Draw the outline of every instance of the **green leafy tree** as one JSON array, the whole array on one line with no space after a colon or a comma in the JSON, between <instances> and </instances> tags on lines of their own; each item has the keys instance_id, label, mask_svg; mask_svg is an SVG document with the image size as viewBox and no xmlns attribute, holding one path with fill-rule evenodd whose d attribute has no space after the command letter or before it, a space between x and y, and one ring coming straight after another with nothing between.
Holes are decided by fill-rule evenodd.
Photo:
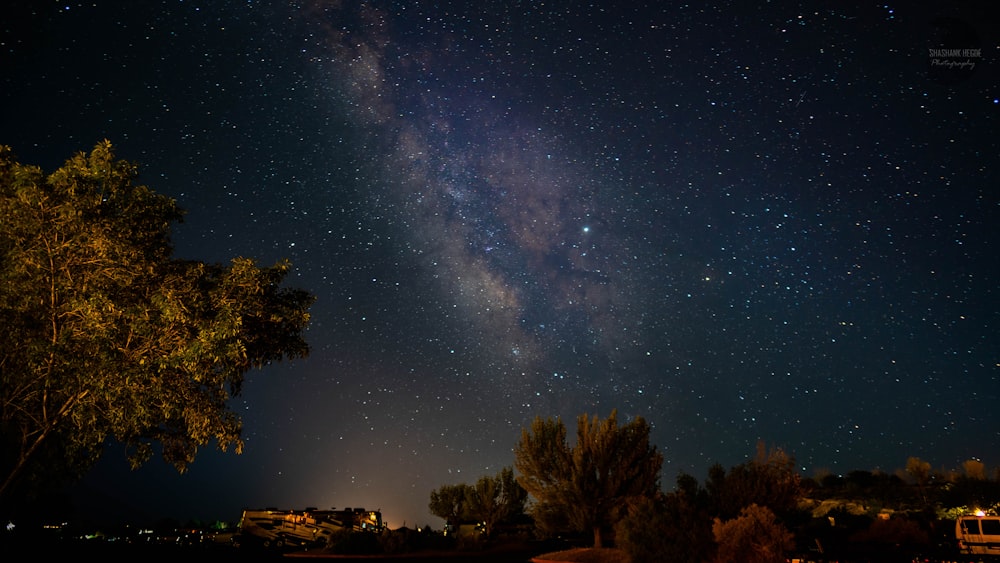
<instances>
[{"instance_id":1,"label":"green leafy tree","mask_svg":"<svg viewBox=\"0 0 1000 563\"><path fill-rule=\"evenodd\" d=\"M638 497L653 497L659 488L658 476L663 458L649 442L650 427L640 416L619 427L616 410L606 419L602 420L584 415L578 416L576 443L573 447L567 443L565 426L560 419L536 417L530 429L523 429L521 438L515 449L515 466L519 474L518 481L537 501L533 514L542 521L556 519L563 520L576 531L593 533L594 547L602 547L602 533L622 516L627 502Z\"/></svg>"},{"instance_id":2,"label":"green leafy tree","mask_svg":"<svg viewBox=\"0 0 1000 563\"><path fill-rule=\"evenodd\" d=\"M461 521L467 518L466 501L469 494L469 485L464 484L444 485L432 491L430 495L429 509L432 514L445 520L448 525L457 527Z\"/></svg>"},{"instance_id":3,"label":"green leafy tree","mask_svg":"<svg viewBox=\"0 0 1000 563\"><path fill-rule=\"evenodd\" d=\"M751 504L741 510L738 517L727 521L716 519L713 525L713 533L718 547L716 558L717 563L730 563L736 561L743 563L782 563L786 562L785 553L794 548L794 537L776 518L773 512L766 507Z\"/></svg>"},{"instance_id":4,"label":"green leafy tree","mask_svg":"<svg viewBox=\"0 0 1000 563\"><path fill-rule=\"evenodd\" d=\"M183 473L199 448L215 441L218 449L242 451L241 420L226 404L240 392L245 373L275 361L308 355L308 346L303 337L314 297L305 291L281 287L290 267L286 261L263 269L247 258L235 258L227 266L173 258L169 228L183 216L175 201L136 183L137 166L115 158L111 144L105 140L88 153L78 154L47 176L38 167L18 163L9 147L0 147L0 326L0 489L2 499L44 478L77 476L92 465L109 439L124 443L133 468L150 459L155 443L161 446L163 458Z\"/></svg>"},{"instance_id":5,"label":"green leafy tree","mask_svg":"<svg viewBox=\"0 0 1000 563\"><path fill-rule=\"evenodd\" d=\"M488 476L481 477L476 484L466 489L466 510L469 517L477 521L483 528L484 535L488 538L492 536L496 524L510 521L517 516L523 514L528 492L517 482L512 468L507 467L502 469L497 475L492 477Z\"/></svg>"}]
</instances>

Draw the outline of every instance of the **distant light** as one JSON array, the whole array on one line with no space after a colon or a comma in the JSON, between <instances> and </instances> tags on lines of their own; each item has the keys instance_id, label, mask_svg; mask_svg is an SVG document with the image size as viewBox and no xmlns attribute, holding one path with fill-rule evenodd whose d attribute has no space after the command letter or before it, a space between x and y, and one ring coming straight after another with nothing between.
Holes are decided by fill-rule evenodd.
<instances>
[{"instance_id":1,"label":"distant light","mask_svg":"<svg viewBox=\"0 0 1000 563\"><path fill-rule=\"evenodd\" d=\"M979 517L983 517L987 514L981 509L976 509L975 513L975 516Z\"/></svg>"}]
</instances>

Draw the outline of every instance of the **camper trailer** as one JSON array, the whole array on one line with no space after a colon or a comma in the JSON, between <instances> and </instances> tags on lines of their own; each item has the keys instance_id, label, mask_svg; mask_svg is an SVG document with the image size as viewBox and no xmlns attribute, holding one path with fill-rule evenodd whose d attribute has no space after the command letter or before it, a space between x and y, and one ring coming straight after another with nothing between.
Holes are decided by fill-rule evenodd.
<instances>
[{"instance_id":1,"label":"camper trailer","mask_svg":"<svg viewBox=\"0 0 1000 563\"><path fill-rule=\"evenodd\" d=\"M1000 516L964 516L957 519L956 524L956 535L960 552L964 554L991 555L1000 556Z\"/></svg>"},{"instance_id":2,"label":"camper trailer","mask_svg":"<svg viewBox=\"0 0 1000 563\"><path fill-rule=\"evenodd\" d=\"M270 548L296 547L301 548L319 548L326 547L335 533L345 530L358 531L380 532L383 528L380 511L372 511L361 508L347 508L340 510L319 510L315 508L308 508L304 510L282 510L273 508L244 510L240 523L238 535L234 540L237 545L258 545Z\"/></svg>"}]
</instances>

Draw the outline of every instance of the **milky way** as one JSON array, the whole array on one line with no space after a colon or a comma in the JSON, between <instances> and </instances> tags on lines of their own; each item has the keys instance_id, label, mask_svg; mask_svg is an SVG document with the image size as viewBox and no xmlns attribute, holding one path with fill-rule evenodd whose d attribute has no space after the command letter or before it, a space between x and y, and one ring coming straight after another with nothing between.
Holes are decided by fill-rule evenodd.
<instances>
[{"instance_id":1,"label":"milky way","mask_svg":"<svg viewBox=\"0 0 1000 563\"><path fill-rule=\"evenodd\" d=\"M998 144L997 34L974 9L923 13L885 4L839 9L681 5L618 6L614 2L566 7L508 3L303 2L165 2L100 7L61 3L19 8L5 29L0 138L24 160L48 167L106 137L143 168L142 182L177 199L189 216L174 230L178 254L212 261L245 254L266 263L288 256L296 268L291 283L315 293L310 358L254 373L234 407L244 418L247 449L242 457L203 451L188 475L177 477L158 463L130 475L114 447L84 484L151 513L233 519L243 505L380 507L391 525L441 524L426 511L429 492L443 484L469 482L513 464L512 447L533 416L621 415L647 418L665 461L661 480L668 489L680 470L702 477L712 463L739 464L761 439L788 450L808 476L818 470L897 469L912 455L949 469L972 457L997 465L1000 437L997 330ZM982 45L974 70L943 71L929 49L971 43ZM941 34L938 16L952 17L965 35Z\"/></svg>"}]
</instances>

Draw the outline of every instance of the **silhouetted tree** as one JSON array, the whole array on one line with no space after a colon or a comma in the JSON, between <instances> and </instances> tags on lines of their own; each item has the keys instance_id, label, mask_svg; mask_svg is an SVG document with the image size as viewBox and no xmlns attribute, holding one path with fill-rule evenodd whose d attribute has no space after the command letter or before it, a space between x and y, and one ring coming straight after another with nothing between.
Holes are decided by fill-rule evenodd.
<instances>
[{"instance_id":1,"label":"silhouetted tree","mask_svg":"<svg viewBox=\"0 0 1000 563\"><path fill-rule=\"evenodd\" d=\"M602 531L616 521L623 512L626 502L635 497L652 497L658 489L658 475L663 458L649 442L650 427L641 416L619 427L616 410L612 412L604 421L584 415L578 416L576 445L570 446L566 440L566 428L560 419L536 417L530 429L523 429L521 438L515 449L515 466L518 471L518 481L537 501L537 519L559 515L577 531L592 531L595 547L602 547Z\"/></svg>"},{"instance_id":2,"label":"silhouetted tree","mask_svg":"<svg viewBox=\"0 0 1000 563\"><path fill-rule=\"evenodd\" d=\"M714 515L724 519L734 518L744 508L752 504L767 507L779 514L787 514L796 508L801 493L799 476L795 468L794 459L779 448L768 450L761 441L757 447L757 453L753 461L735 466L728 473L717 463L709 470L706 488L713 505Z\"/></svg>"},{"instance_id":3,"label":"silhouetted tree","mask_svg":"<svg viewBox=\"0 0 1000 563\"><path fill-rule=\"evenodd\" d=\"M823 477L820 482L821 487L829 492L839 492L845 486L846 482L845 478L839 475L830 474Z\"/></svg>"},{"instance_id":4,"label":"silhouetted tree","mask_svg":"<svg viewBox=\"0 0 1000 563\"><path fill-rule=\"evenodd\" d=\"M926 548L929 543L929 535L917 522L901 517L895 517L887 519L879 518L874 519L866 529L854 533L849 537L854 551L863 552L870 557L876 557L880 560L897 559L900 555L918 553ZM913 560L910 556L905 560Z\"/></svg>"},{"instance_id":5,"label":"silhouetted tree","mask_svg":"<svg viewBox=\"0 0 1000 563\"><path fill-rule=\"evenodd\" d=\"M467 512L466 505L470 487L464 484L444 485L431 492L430 496L429 509L432 514L445 520L447 524L457 527L461 521L467 518Z\"/></svg>"},{"instance_id":6,"label":"silhouetted tree","mask_svg":"<svg viewBox=\"0 0 1000 563\"><path fill-rule=\"evenodd\" d=\"M930 480L931 472L931 463L922 460L918 457L909 457L906 466L906 473L912 477L917 486L922 502L926 503L926 488Z\"/></svg>"},{"instance_id":7,"label":"silhouetted tree","mask_svg":"<svg viewBox=\"0 0 1000 563\"><path fill-rule=\"evenodd\" d=\"M845 477L845 493L856 498L863 498L868 496L876 485L877 481L874 472L867 470L851 470Z\"/></svg>"},{"instance_id":8,"label":"silhouetted tree","mask_svg":"<svg viewBox=\"0 0 1000 563\"><path fill-rule=\"evenodd\" d=\"M1000 506L1000 481L995 480L973 479L962 476L957 478L950 486L943 489L939 494L941 505L950 508L965 507L972 508L980 508Z\"/></svg>"},{"instance_id":9,"label":"silhouetted tree","mask_svg":"<svg viewBox=\"0 0 1000 563\"><path fill-rule=\"evenodd\" d=\"M466 514L482 526L484 535L488 538L492 536L496 524L511 521L517 516L523 514L527 496L525 489L516 481L513 470L509 468L503 468L495 477L485 476L480 478L475 485L466 488L466 495L465 504Z\"/></svg>"},{"instance_id":10,"label":"silhouetted tree","mask_svg":"<svg viewBox=\"0 0 1000 563\"><path fill-rule=\"evenodd\" d=\"M654 498L641 497L629 503L628 513L616 526L616 545L627 553L632 563L658 563L665 560L674 563L700 563L710 560L715 548L704 490L700 489L695 478L682 473L677 480L677 489L671 493L658 495Z\"/></svg>"}]
</instances>

